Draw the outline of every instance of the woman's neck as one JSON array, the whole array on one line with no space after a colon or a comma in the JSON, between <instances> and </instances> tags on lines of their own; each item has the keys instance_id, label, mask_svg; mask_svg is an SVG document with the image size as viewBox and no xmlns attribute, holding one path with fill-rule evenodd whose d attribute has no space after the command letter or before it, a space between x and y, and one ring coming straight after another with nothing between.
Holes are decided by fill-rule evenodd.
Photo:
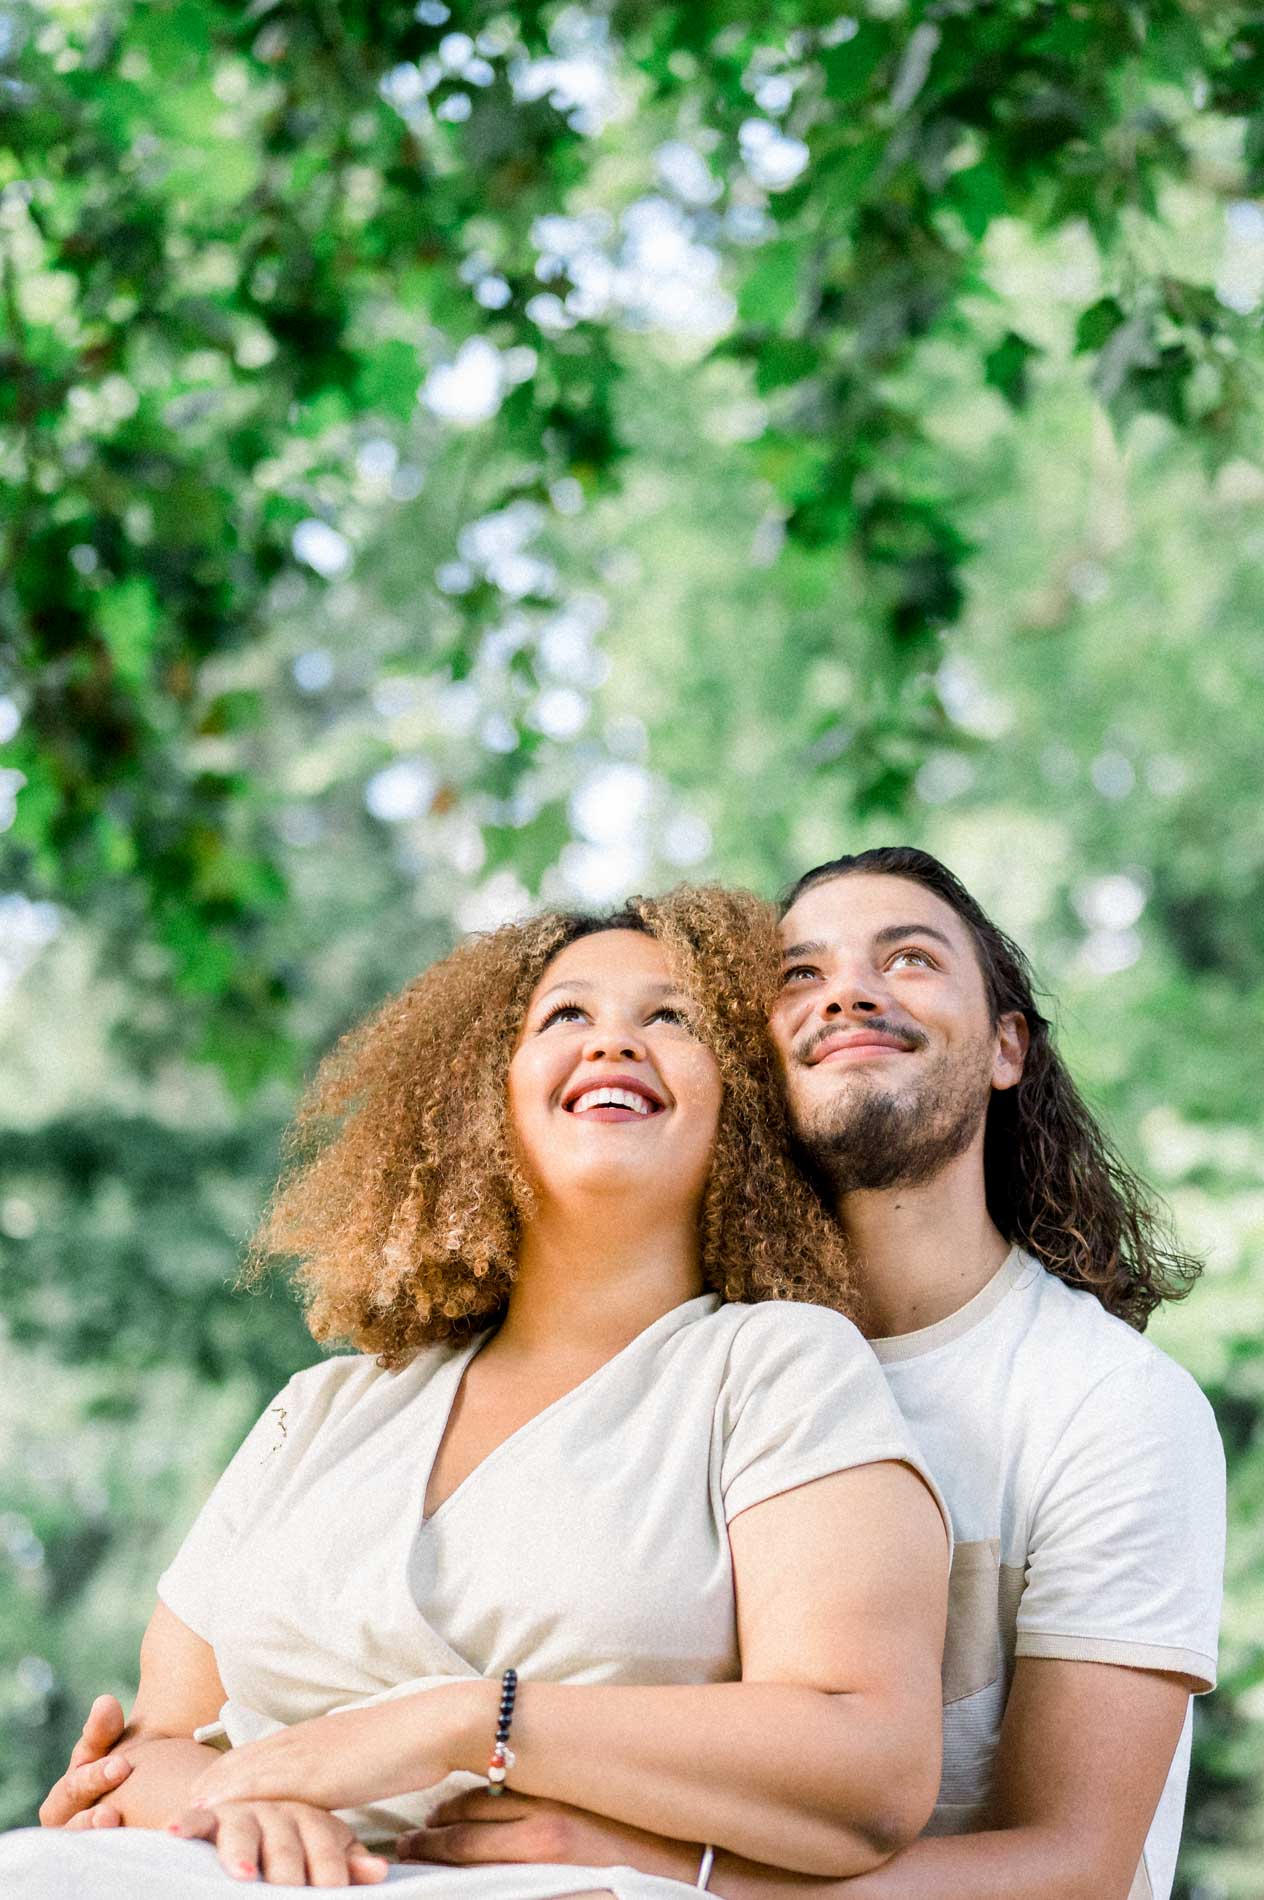
<instances>
[{"instance_id":1,"label":"woman's neck","mask_svg":"<svg viewBox=\"0 0 1264 1900\"><path fill-rule=\"evenodd\" d=\"M628 1210L604 1205L587 1218L542 1207L524 1224L515 1284L495 1342L497 1354L602 1360L615 1354L658 1318L703 1291L695 1220L645 1222Z\"/></svg>"}]
</instances>

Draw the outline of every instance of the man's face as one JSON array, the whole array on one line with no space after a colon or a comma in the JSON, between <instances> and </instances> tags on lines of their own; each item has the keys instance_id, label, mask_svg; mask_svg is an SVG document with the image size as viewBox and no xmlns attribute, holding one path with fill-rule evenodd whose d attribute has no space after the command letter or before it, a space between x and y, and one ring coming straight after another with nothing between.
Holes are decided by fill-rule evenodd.
<instances>
[{"instance_id":1,"label":"man's face","mask_svg":"<svg viewBox=\"0 0 1264 1900\"><path fill-rule=\"evenodd\" d=\"M806 1158L836 1194L921 1184L981 1140L992 1089L1013 1087L1020 1078L1028 1031L1021 1014L992 1021L981 967L969 928L951 907L912 879L855 872L810 887L783 919L784 979L771 1024L784 1063L792 1120Z\"/></svg>"}]
</instances>

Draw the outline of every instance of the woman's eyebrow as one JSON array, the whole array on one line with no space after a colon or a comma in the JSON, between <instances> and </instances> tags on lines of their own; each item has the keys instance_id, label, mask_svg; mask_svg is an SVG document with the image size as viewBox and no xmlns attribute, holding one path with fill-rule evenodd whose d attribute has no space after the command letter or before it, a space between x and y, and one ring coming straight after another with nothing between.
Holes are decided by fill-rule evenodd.
<instances>
[{"instance_id":1,"label":"woman's eyebrow","mask_svg":"<svg viewBox=\"0 0 1264 1900\"><path fill-rule=\"evenodd\" d=\"M555 983L537 997L536 1002L540 1003L557 991L591 991L597 986L586 978ZM668 979L647 984L644 993L655 996L676 995L684 997L688 993L678 984Z\"/></svg>"},{"instance_id":2,"label":"woman's eyebrow","mask_svg":"<svg viewBox=\"0 0 1264 1900\"><path fill-rule=\"evenodd\" d=\"M563 981L554 984L540 994L536 1002L542 1002L546 997L563 990L590 990L594 987L592 983L582 979Z\"/></svg>"}]
</instances>

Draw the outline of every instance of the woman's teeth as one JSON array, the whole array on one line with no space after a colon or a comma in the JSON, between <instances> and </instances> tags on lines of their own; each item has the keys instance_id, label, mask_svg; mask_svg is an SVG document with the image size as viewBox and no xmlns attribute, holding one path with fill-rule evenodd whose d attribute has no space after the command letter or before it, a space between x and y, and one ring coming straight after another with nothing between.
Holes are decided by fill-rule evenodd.
<instances>
[{"instance_id":1,"label":"woman's teeth","mask_svg":"<svg viewBox=\"0 0 1264 1900\"><path fill-rule=\"evenodd\" d=\"M573 1105L572 1112L578 1114L597 1107L610 1106L627 1108L648 1117L654 1110L646 1098L630 1091L618 1088L604 1087L590 1090L579 1097Z\"/></svg>"}]
</instances>

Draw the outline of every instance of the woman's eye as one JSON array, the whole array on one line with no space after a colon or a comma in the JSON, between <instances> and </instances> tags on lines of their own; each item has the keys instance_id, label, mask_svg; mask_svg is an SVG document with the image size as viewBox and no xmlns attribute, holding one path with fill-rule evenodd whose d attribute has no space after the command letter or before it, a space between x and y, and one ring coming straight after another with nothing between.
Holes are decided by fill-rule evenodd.
<instances>
[{"instance_id":1,"label":"woman's eye","mask_svg":"<svg viewBox=\"0 0 1264 1900\"><path fill-rule=\"evenodd\" d=\"M570 1003L559 1003L552 1008L538 1026L541 1033L555 1022L562 1020L584 1020L585 1012L580 1005Z\"/></svg>"},{"instance_id":2,"label":"woman's eye","mask_svg":"<svg viewBox=\"0 0 1264 1900\"><path fill-rule=\"evenodd\" d=\"M804 978L814 978L818 972L811 966L799 965L789 967L784 971L782 980L784 985L788 985L797 979Z\"/></svg>"},{"instance_id":3,"label":"woman's eye","mask_svg":"<svg viewBox=\"0 0 1264 1900\"><path fill-rule=\"evenodd\" d=\"M686 1013L680 1008L672 1006L660 1006L651 1015L648 1020L652 1022L658 1020L668 1021L692 1030L693 1025Z\"/></svg>"}]
</instances>

